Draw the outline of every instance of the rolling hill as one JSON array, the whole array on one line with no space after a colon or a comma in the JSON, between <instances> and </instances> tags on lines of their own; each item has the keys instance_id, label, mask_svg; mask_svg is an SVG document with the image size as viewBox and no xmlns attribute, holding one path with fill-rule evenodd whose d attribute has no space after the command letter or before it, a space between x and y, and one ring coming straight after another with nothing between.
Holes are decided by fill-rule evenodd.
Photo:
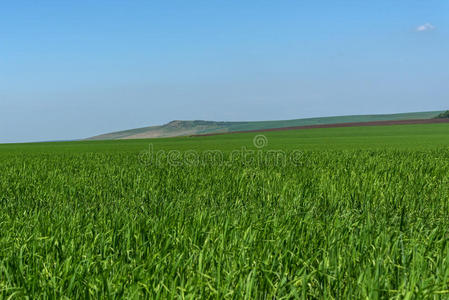
<instances>
[{"instance_id":1,"label":"rolling hill","mask_svg":"<svg viewBox=\"0 0 449 300\"><path fill-rule=\"evenodd\" d=\"M230 122L202 121L204 120L186 121L176 120L160 126L153 126L108 133L88 138L88 140L106 140L129 139L140 139L170 137L209 134L271 129L289 127L332 124L341 123L354 123L367 122L408 120L423 119L433 119L445 112L441 111L432 111L430 112L422 112L391 114L367 115L362 115L340 116L286 120L268 121Z\"/></svg>"}]
</instances>

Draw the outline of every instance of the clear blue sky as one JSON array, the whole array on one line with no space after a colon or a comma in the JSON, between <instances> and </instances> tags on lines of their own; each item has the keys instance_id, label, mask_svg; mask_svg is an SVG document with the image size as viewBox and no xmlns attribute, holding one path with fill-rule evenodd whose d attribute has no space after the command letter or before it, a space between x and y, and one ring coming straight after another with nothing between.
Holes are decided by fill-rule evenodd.
<instances>
[{"instance_id":1,"label":"clear blue sky","mask_svg":"<svg viewBox=\"0 0 449 300\"><path fill-rule=\"evenodd\" d=\"M407 112L449 109L449 0L303 1L274 0L266 1L168 1L18 1L3 1L0 11L0 142L13 142L83 138L111 131L161 124L176 119L235 120L266 120L338 115Z\"/></svg>"}]
</instances>

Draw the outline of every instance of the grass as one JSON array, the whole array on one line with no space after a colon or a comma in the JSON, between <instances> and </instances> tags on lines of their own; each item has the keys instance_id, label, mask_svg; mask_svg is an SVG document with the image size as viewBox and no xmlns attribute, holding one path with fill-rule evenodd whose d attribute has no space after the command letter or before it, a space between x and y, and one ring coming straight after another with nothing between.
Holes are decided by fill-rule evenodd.
<instances>
[{"instance_id":1,"label":"grass","mask_svg":"<svg viewBox=\"0 0 449 300\"><path fill-rule=\"evenodd\" d=\"M258 150L252 145L254 134L240 134L210 137L146 140L0 145L0 298L184 298L189 299L208 298L351 299L418 298L445 299L449 297L449 217L449 145L448 124L379 127L338 128L266 133L268 146L259 150L281 149L288 154L300 149L299 159L281 164L263 160L227 160L226 164L201 163L173 165L164 160L157 164L146 164L141 155L151 142L155 150L203 151L210 149L223 149L225 159L236 149Z\"/></svg>"}]
</instances>

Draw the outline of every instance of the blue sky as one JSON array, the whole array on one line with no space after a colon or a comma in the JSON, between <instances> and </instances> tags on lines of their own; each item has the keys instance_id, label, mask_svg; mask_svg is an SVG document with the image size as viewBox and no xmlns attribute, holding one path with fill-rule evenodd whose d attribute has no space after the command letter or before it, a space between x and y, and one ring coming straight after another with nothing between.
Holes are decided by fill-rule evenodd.
<instances>
[{"instance_id":1,"label":"blue sky","mask_svg":"<svg viewBox=\"0 0 449 300\"><path fill-rule=\"evenodd\" d=\"M83 138L112 131L165 123L174 119L239 120L269 120L338 115L405 112L449 109L449 0L305 1L213 1L18 1L3 2L0 11L0 142L13 142Z\"/></svg>"}]
</instances>

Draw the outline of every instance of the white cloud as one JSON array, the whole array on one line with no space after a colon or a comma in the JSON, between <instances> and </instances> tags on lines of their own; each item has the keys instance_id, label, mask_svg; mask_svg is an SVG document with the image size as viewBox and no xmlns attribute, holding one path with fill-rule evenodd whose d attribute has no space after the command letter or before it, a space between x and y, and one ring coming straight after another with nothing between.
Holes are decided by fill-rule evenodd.
<instances>
[{"instance_id":1,"label":"white cloud","mask_svg":"<svg viewBox=\"0 0 449 300\"><path fill-rule=\"evenodd\" d=\"M433 30L435 29L435 25L434 27L431 23L427 23L422 25L421 25L416 28L417 31L420 32L428 31Z\"/></svg>"}]
</instances>

